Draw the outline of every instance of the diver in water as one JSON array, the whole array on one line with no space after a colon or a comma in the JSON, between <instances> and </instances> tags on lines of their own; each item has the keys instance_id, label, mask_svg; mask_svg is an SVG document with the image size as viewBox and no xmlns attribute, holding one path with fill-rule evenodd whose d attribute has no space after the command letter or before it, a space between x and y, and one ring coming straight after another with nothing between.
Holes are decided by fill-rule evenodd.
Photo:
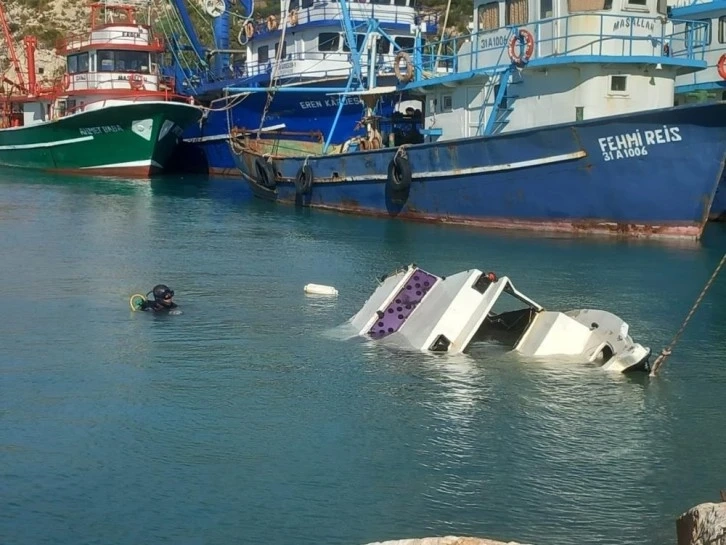
<instances>
[{"instance_id":1,"label":"diver in water","mask_svg":"<svg viewBox=\"0 0 726 545\"><path fill-rule=\"evenodd\" d=\"M177 304L173 302L174 291L164 284L158 284L151 291L147 293L146 299L141 304L140 310L150 310L154 312L168 312L177 308ZM153 294L153 299L148 298Z\"/></svg>"}]
</instances>

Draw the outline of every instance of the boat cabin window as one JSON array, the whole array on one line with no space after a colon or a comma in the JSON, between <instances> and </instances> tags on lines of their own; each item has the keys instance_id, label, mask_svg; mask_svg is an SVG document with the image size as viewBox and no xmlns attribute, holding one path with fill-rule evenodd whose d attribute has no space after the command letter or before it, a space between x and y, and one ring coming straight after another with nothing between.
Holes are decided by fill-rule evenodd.
<instances>
[{"instance_id":1,"label":"boat cabin window","mask_svg":"<svg viewBox=\"0 0 726 545\"><path fill-rule=\"evenodd\" d=\"M107 72L131 72L144 73L148 74L150 69L150 58L148 52L132 51L104 50L99 50L97 53L98 65L98 71Z\"/></svg>"},{"instance_id":2,"label":"boat cabin window","mask_svg":"<svg viewBox=\"0 0 726 545\"><path fill-rule=\"evenodd\" d=\"M264 63L268 61L269 59L269 46L265 45L266 46L262 46L258 47L257 56L258 54L258 62L260 63Z\"/></svg>"},{"instance_id":3,"label":"boat cabin window","mask_svg":"<svg viewBox=\"0 0 726 545\"><path fill-rule=\"evenodd\" d=\"M553 17L553 4L552 0L540 0L540 19L544 19Z\"/></svg>"},{"instance_id":4,"label":"boat cabin window","mask_svg":"<svg viewBox=\"0 0 726 545\"><path fill-rule=\"evenodd\" d=\"M282 51L279 51L280 44L279 42L274 45L276 59L277 58L283 59L285 58L287 54L286 47L286 42L282 42Z\"/></svg>"},{"instance_id":5,"label":"boat cabin window","mask_svg":"<svg viewBox=\"0 0 726 545\"><path fill-rule=\"evenodd\" d=\"M645 7L647 4L647 0L627 0L627 5L640 6Z\"/></svg>"},{"instance_id":6,"label":"boat cabin window","mask_svg":"<svg viewBox=\"0 0 726 545\"><path fill-rule=\"evenodd\" d=\"M304 9L312 7L314 0L301 0L301 7Z\"/></svg>"},{"instance_id":7,"label":"boat cabin window","mask_svg":"<svg viewBox=\"0 0 726 545\"><path fill-rule=\"evenodd\" d=\"M379 36L376 45L376 50L378 54L387 54L390 52L391 44L387 37Z\"/></svg>"},{"instance_id":8,"label":"boat cabin window","mask_svg":"<svg viewBox=\"0 0 726 545\"><path fill-rule=\"evenodd\" d=\"M505 25L522 25L528 23L528 0L505 0Z\"/></svg>"},{"instance_id":9,"label":"boat cabin window","mask_svg":"<svg viewBox=\"0 0 726 545\"><path fill-rule=\"evenodd\" d=\"M412 50L415 45L415 38L409 37L396 37L394 40L397 46L402 50Z\"/></svg>"},{"instance_id":10,"label":"boat cabin window","mask_svg":"<svg viewBox=\"0 0 726 545\"><path fill-rule=\"evenodd\" d=\"M726 16L723 16L719 18L719 26L718 39L719 43L726 43Z\"/></svg>"},{"instance_id":11,"label":"boat cabin window","mask_svg":"<svg viewBox=\"0 0 726 545\"><path fill-rule=\"evenodd\" d=\"M300 7L300 0L290 0L289 9L290 11L299 9Z\"/></svg>"},{"instance_id":12,"label":"boat cabin window","mask_svg":"<svg viewBox=\"0 0 726 545\"><path fill-rule=\"evenodd\" d=\"M408 4L408 0L394 0L394 2L393 2L395 6L407 6Z\"/></svg>"},{"instance_id":13,"label":"boat cabin window","mask_svg":"<svg viewBox=\"0 0 726 545\"><path fill-rule=\"evenodd\" d=\"M611 78L611 83L610 90L616 92L625 92L627 89L627 76L617 75L613 75Z\"/></svg>"},{"instance_id":14,"label":"boat cabin window","mask_svg":"<svg viewBox=\"0 0 726 545\"><path fill-rule=\"evenodd\" d=\"M88 72L89 64L89 57L87 52L82 53L74 55L67 56L67 70L69 74L81 73Z\"/></svg>"},{"instance_id":15,"label":"boat cabin window","mask_svg":"<svg viewBox=\"0 0 726 545\"><path fill-rule=\"evenodd\" d=\"M482 5L478 7L478 31L485 31L494 30L500 27L499 6L499 2L495 1Z\"/></svg>"},{"instance_id":16,"label":"boat cabin window","mask_svg":"<svg viewBox=\"0 0 726 545\"><path fill-rule=\"evenodd\" d=\"M323 32L318 37L318 51L325 52L338 51L340 40L340 35L337 33L327 32Z\"/></svg>"},{"instance_id":17,"label":"boat cabin window","mask_svg":"<svg viewBox=\"0 0 726 545\"><path fill-rule=\"evenodd\" d=\"M696 21L706 23L706 26L704 31L705 33L705 45L710 45L712 41L712 33L711 20L709 19L701 19ZM699 33L699 38L701 35L701 33Z\"/></svg>"},{"instance_id":18,"label":"boat cabin window","mask_svg":"<svg viewBox=\"0 0 726 545\"><path fill-rule=\"evenodd\" d=\"M568 0L568 10L570 13L591 11L608 10L612 9L612 0Z\"/></svg>"},{"instance_id":19,"label":"boat cabin window","mask_svg":"<svg viewBox=\"0 0 726 545\"><path fill-rule=\"evenodd\" d=\"M356 34L356 47L357 51L361 50L363 46L365 38L365 34ZM346 52L350 52L350 48L344 36L343 41L343 45L342 50Z\"/></svg>"}]
</instances>

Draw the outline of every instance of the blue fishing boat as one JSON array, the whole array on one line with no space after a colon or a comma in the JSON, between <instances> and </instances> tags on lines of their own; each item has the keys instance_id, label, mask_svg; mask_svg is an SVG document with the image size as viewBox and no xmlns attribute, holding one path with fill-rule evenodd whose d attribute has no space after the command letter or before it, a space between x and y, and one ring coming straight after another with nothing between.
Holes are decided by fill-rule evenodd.
<instances>
[{"instance_id":1,"label":"blue fishing boat","mask_svg":"<svg viewBox=\"0 0 726 545\"><path fill-rule=\"evenodd\" d=\"M362 139L326 149L326 153L299 155L285 153L284 139L274 143L257 139L253 133L238 131L231 143L239 170L258 197L332 210L483 227L616 234L621 236L700 238L726 159L726 103L673 107L675 78L680 74L705 69L706 23L665 19L665 2L652 0L503 0L474 0L476 30L460 42L444 41L442 49L455 54L428 58L414 48L414 78L397 89L419 92L424 106L424 126L413 134L421 143L395 141L396 131L382 132L383 148L360 150ZM431 76L431 70L445 59L454 68L451 74ZM381 121L373 116L367 119L368 135L377 133Z\"/></svg>"},{"instance_id":2,"label":"blue fishing boat","mask_svg":"<svg viewBox=\"0 0 726 545\"><path fill-rule=\"evenodd\" d=\"M280 13L259 21L253 19L254 5L253 0L242 0L243 10L247 17L237 38L241 49L230 49L230 10L225 0L210 0L204 4L214 22L215 49L209 50L202 46L189 17L184 0L172 0L190 42L184 48L174 40L174 63L166 69L176 79L176 92L191 96L209 108L201 123L189 128L182 137L186 145L180 149L179 166L184 169L199 169L220 174L237 173L228 145L231 126L262 132L281 129L302 139L312 137L344 140L356 134L364 106L359 96L329 95L348 88L352 62L350 43L360 45L367 34L377 36L371 62L362 66L360 85L365 85L369 75L374 73L380 83L395 84L395 61L400 52L413 48L415 32L431 33L437 31L435 14L426 17L418 16L414 0L374 0L347 4L344 19L342 3L323 0L280 0ZM382 96L376 108L383 115L390 115L399 108L415 107L402 91L395 95ZM265 92L227 93L223 89L235 85ZM196 57L198 65L190 68L183 51ZM275 89L282 86L292 88L290 93L276 93Z\"/></svg>"},{"instance_id":3,"label":"blue fishing boat","mask_svg":"<svg viewBox=\"0 0 726 545\"><path fill-rule=\"evenodd\" d=\"M710 0L678 0L669 4L669 12L671 16L682 20L686 19L708 23L704 60L707 65L706 69L692 73L679 75L676 79L675 98L676 104L726 101L726 2ZM726 222L726 180L722 180L714 197L709 219Z\"/></svg>"}]
</instances>

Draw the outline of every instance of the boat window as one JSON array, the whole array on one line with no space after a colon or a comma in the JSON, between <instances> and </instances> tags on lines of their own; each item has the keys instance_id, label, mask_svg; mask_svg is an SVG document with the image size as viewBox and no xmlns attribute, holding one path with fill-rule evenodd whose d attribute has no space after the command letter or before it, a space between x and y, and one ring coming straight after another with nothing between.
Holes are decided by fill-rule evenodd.
<instances>
[{"instance_id":1,"label":"boat window","mask_svg":"<svg viewBox=\"0 0 726 545\"><path fill-rule=\"evenodd\" d=\"M499 2L491 2L478 7L478 19L479 31L495 30L500 27L499 20Z\"/></svg>"},{"instance_id":2,"label":"boat window","mask_svg":"<svg viewBox=\"0 0 726 545\"><path fill-rule=\"evenodd\" d=\"M77 55L72 55L67 57L67 71L69 74L73 74L78 72L78 60Z\"/></svg>"},{"instance_id":3,"label":"boat window","mask_svg":"<svg viewBox=\"0 0 726 545\"><path fill-rule=\"evenodd\" d=\"M613 75L611 78L611 83L610 90L617 92L625 92L627 89L627 76L617 75Z\"/></svg>"},{"instance_id":4,"label":"boat window","mask_svg":"<svg viewBox=\"0 0 726 545\"><path fill-rule=\"evenodd\" d=\"M340 39L339 33L325 32L318 35L318 50L322 52L338 51Z\"/></svg>"},{"instance_id":5,"label":"boat window","mask_svg":"<svg viewBox=\"0 0 726 545\"><path fill-rule=\"evenodd\" d=\"M299 9L300 5L300 0L290 0L289 9L290 11Z\"/></svg>"},{"instance_id":6,"label":"boat window","mask_svg":"<svg viewBox=\"0 0 726 545\"><path fill-rule=\"evenodd\" d=\"M96 53L99 65L98 71L125 72L149 73L150 64L148 52L132 51L100 50Z\"/></svg>"},{"instance_id":7,"label":"boat window","mask_svg":"<svg viewBox=\"0 0 726 545\"><path fill-rule=\"evenodd\" d=\"M394 5L397 6L407 6L408 2L408 0L394 0Z\"/></svg>"},{"instance_id":8,"label":"boat window","mask_svg":"<svg viewBox=\"0 0 726 545\"><path fill-rule=\"evenodd\" d=\"M705 45L710 45L712 41L712 37L711 20L709 19L702 19L697 21L700 22L706 23L706 26L704 30L705 34Z\"/></svg>"},{"instance_id":9,"label":"boat window","mask_svg":"<svg viewBox=\"0 0 726 545\"><path fill-rule=\"evenodd\" d=\"M553 4L552 0L540 0L540 18L543 19L553 17Z\"/></svg>"},{"instance_id":10,"label":"boat window","mask_svg":"<svg viewBox=\"0 0 726 545\"><path fill-rule=\"evenodd\" d=\"M403 50L412 50L415 45L415 38L409 37L396 37L394 40L397 45Z\"/></svg>"},{"instance_id":11,"label":"boat window","mask_svg":"<svg viewBox=\"0 0 726 545\"><path fill-rule=\"evenodd\" d=\"M578 12L591 11L610 10L612 7L612 0L568 0L568 11L571 13ZM644 3L647 0L643 0Z\"/></svg>"},{"instance_id":12,"label":"boat window","mask_svg":"<svg viewBox=\"0 0 726 545\"><path fill-rule=\"evenodd\" d=\"M528 23L528 0L505 0L505 25L520 25Z\"/></svg>"},{"instance_id":13,"label":"boat window","mask_svg":"<svg viewBox=\"0 0 726 545\"><path fill-rule=\"evenodd\" d=\"M89 72L89 55L87 51L78 55L78 72Z\"/></svg>"},{"instance_id":14,"label":"boat window","mask_svg":"<svg viewBox=\"0 0 726 545\"><path fill-rule=\"evenodd\" d=\"M301 0L301 5L303 9L312 7L314 2L314 0Z\"/></svg>"},{"instance_id":15,"label":"boat window","mask_svg":"<svg viewBox=\"0 0 726 545\"><path fill-rule=\"evenodd\" d=\"M356 34L356 47L357 51L361 51L362 48L364 43L365 38L365 34ZM347 42L344 37L343 41L343 45L342 47L343 51L348 52L350 51L350 49Z\"/></svg>"},{"instance_id":16,"label":"boat window","mask_svg":"<svg viewBox=\"0 0 726 545\"><path fill-rule=\"evenodd\" d=\"M376 46L376 50L378 54L389 54L391 46L389 39L383 36L380 36L377 42Z\"/></svg>"},{"instance_id":17,"label":"boat window","mask_svg":"<svg viewBox=\"0 0 726 545\"><path fill-rule=\"evenodd\" d=\"M265 45L266 46L260 46L257 53L258 55L258 63L264 63L268 61L269 59L269 46Z\"/></svg>"},{"instance_id":18,"label":"boat window","mask_svg":"<svg viewBox=\"0 0 726 545\"><path fill-rule=\"evenodd\" d=\"M719 18L719 38L718 36L719 43L726 43L726 16L723 16Z\"/></svg>"},{"instance_id":19,"label":"boat window","mask_svg":"<svg viewBox=\"0 0 726 545\"><path fill-rule=\"evenodd\" d=\"M286 42L282 42L282 50L281 52L278 50L280 46L279 42L275 44L275 52L276 58L284 59L285 58L287 54L286 47Z\"/></svg>"},{"instance_id":20,"label":"boat window","mask_svg":"<svg viewBox=\"0 0 726 545\"><path fill-rule=\"evenodd\" d=\"M453 109L453 102L452 95L443 95L442 100L442 111L445 112L451 112Z\"/></svg>"},{"instance_id":21,"label":"boat window","mask_svg":"<svg viewBox=\"0 0 726 545\"><path fill-rule=\"evenodd\" d=\"M642 6L646 6L647 4L647 0L627 0L627 4L629 5Z\"/></svg>"}]
</instances>

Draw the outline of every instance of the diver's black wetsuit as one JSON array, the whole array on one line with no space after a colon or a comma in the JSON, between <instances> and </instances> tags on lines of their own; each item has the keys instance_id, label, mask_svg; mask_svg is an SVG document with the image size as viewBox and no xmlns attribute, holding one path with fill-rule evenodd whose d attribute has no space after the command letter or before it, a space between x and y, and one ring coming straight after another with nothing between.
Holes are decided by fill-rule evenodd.
<instances>
[{"instance_id":1,"label":"diver's black wetsuit","mask_svg":"<svg viewBox=\"0 0 726 545\"><path fill-rule=\"evenodd\" d=\"M141 306L141 310L150 310L154 312L167 312L176 308L177 308L177 304L173 302L167 305L155 300L148 300L143 302Z\"/></svg>"}]
</instances>

